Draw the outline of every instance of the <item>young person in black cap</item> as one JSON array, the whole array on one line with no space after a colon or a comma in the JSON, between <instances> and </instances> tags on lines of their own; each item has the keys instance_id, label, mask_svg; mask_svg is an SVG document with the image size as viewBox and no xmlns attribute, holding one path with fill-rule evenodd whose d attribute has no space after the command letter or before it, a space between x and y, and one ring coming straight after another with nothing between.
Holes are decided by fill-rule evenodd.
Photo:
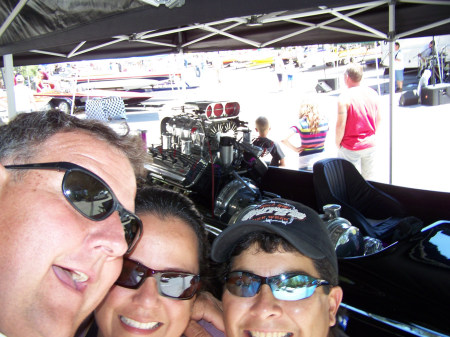
<instances>
[{"instance_id":1,"label":"young person in black cap","mask_svg":"<svg viewBox=\"0 0 450 337\"><path fill-rule=\"evenodd\" d=\"M275 199L249 209L239 216L236 222L222 232L215 240L212 247L212 257L216 262L224 263L223 271L225 285L222 298L226 333L227 337L248 336L275 336L292 337L297 336L324 337L329 335L330 329L336 322L336 314L342 298L342 290L338 285L338 270L336 254L324 223L315 211L301 204L281 199Z\"/></svg>"}]
</instances>

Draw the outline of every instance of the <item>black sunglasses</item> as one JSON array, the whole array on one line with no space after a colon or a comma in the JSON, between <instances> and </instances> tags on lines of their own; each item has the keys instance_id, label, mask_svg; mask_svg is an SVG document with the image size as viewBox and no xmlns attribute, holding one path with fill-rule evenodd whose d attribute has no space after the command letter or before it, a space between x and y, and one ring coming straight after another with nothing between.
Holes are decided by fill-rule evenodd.
<instances>
[{"instance_id":1,"label":"black sunglasses","mask_svg":"<svg viewBox=\"0 0 450 337\"><path fill-rule=\"evenodd\" d=\"M128 253L132 250L142 234L142 223L138 216L124 208L105 181L92 172L78 165L68 162L52 162L50 163L22 164L23 165L6 165L5 168L10 169L43 169L65 171L62 183L62 191L65 197L74 208L84 216L93 221L102 221L108 217L117 210L120 216L120 220L123 226L128 247Z\"/></svg>"},{"instance_id":2,"label":"black sunglasses","mask_svg":"<svg viewBox=\"0 0 450 337\"><path fill-rule=\"evenodd\" d=\"M241 271L232 271L225 277L226 283L226 289L232 294L241 297L253 297L259 292L263 284L267 284L271 289L273 296L277 299L281 300L294 301L304 299L310 297L314 292L317 287L324 285L329 285L330 283L324 280L317 279L311 276L297 273L285 273L273 276L267 277L260 276L249 272Z\"/></svg>"},{"instance_id":3,"label":"black sunglasses","mask_svg":"<svg viewBox=\"0 0 450 337\"><path fill-rule=\"evenodd\" d=\"M178 271L160 271L151 269L140 263L131 259L124 257L122 271L118 279L115 284L130 289L137 289L142 285L143 285L147 277L154 277L157 282L158 293L163 296L175 299L186 300L192 298L196 293L200 284L200 276L194 274Z\"/></svg>"}]
</instances>

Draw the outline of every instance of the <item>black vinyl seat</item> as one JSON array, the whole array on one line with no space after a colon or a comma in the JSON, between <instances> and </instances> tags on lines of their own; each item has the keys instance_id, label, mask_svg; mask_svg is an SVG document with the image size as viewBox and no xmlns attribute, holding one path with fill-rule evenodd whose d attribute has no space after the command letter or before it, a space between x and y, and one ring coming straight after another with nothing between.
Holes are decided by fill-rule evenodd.
<instances>
[{"instance_id":1,"label":"black vinyl seat","mask_svg":"<svg viewBox=\"0 0 450 337\"><path fill-rule=\"evenodd\" d=\"M319 209L328 204L337 204L341 205L341 216L350 221L352 225L359 228L362 234L386 241L390 241L400 235L394 233L398 224L403 223L401 230L404 232L410 225L408 221L404 222L405 212L403 207L397 200L373 186L365 180L352 163L344 159L336 158L328 158L316 162L313 167L313 179L316 198ZM420 221L419 219L412 217L416 220ZM413 227L417 227L416 223Z\"/></svg>"}]
</instances>

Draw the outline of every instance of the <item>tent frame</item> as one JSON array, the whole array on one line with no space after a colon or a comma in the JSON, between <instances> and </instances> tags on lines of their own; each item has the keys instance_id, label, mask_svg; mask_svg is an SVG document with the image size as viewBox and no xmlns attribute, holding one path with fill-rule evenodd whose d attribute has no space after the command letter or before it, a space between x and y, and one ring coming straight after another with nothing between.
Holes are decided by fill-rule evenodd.
<instances>
[{"instance_id":1,"label":"tent frame","mask_svg":"<svg viewBox=\"0 0 450 337\"><path fill-rule=\"evenodd\" d=\"M53 56L69 60L77 56L84 55L89 59L89 53L124 41L162 46L174 49L181 53L190 46L218 35L238 41L252 48L265 48L313 30L321 29L366 37L370 40L387 40L389 44L389 57L390 63L389 82L389 135L390 139L389 158L389 183L392 184L393 136L393 113L395 109L394 96L395 87L393 66L394 62L394 40L417 34L450 23L450 18L397 34L395 18L397 4L401 3L450 6L450 1L400 0L377 0L329 8L320 5L318 10L312 10L300 13L280 12L258 15L247 15L208 22L191 24L181 27L172 29L144 31L126 35L112 36L110 41L82 49L88 40L80 41L76 47L66 53L59 53L49 50L31 49L30 52L43 55ZM236 27L247 25L262 25L276 22L288 22L300 26L299 30L262 42L255 41L227 32ZM388 32L384 33L359 21L352 18L354 16L388 4ZM12 55L3 55L7 92L8 97L13 97L13 68ZM0 28L0 37L20 12L29 0L20 0ZM182 42L181 33L193 30L199 30L209 33L189 42ZM319 23L315 24L302 20L308 17L330 15L335 17ZM177 43L168 43L155 40L155 38L177 34L178 39ZM361 30L340 28L331 25L339 21L345 21ZM16 115L14 99L8 99L8 114L10 119Z\"/></svg>"}]
</instances>

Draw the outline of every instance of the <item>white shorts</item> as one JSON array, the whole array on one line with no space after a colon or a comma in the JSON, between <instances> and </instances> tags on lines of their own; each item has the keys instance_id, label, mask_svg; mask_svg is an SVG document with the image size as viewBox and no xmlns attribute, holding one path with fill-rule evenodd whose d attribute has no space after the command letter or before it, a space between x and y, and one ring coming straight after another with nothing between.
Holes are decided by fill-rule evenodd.
<instances>
[{"instance_id":1,"label":"white shorts","mask_svg":"<svg viewBox=\"0 0 450 337\"><path fill-rule=\"evenodd\" d=\"M338 157L343 158L351 162L358 170L364 178L364 179L369 180L373 179L375 155L376 148L372 147L365 149L357 151L350 150L345 148L341 146L338 151Z\"/></svg>"}]
</instances>

